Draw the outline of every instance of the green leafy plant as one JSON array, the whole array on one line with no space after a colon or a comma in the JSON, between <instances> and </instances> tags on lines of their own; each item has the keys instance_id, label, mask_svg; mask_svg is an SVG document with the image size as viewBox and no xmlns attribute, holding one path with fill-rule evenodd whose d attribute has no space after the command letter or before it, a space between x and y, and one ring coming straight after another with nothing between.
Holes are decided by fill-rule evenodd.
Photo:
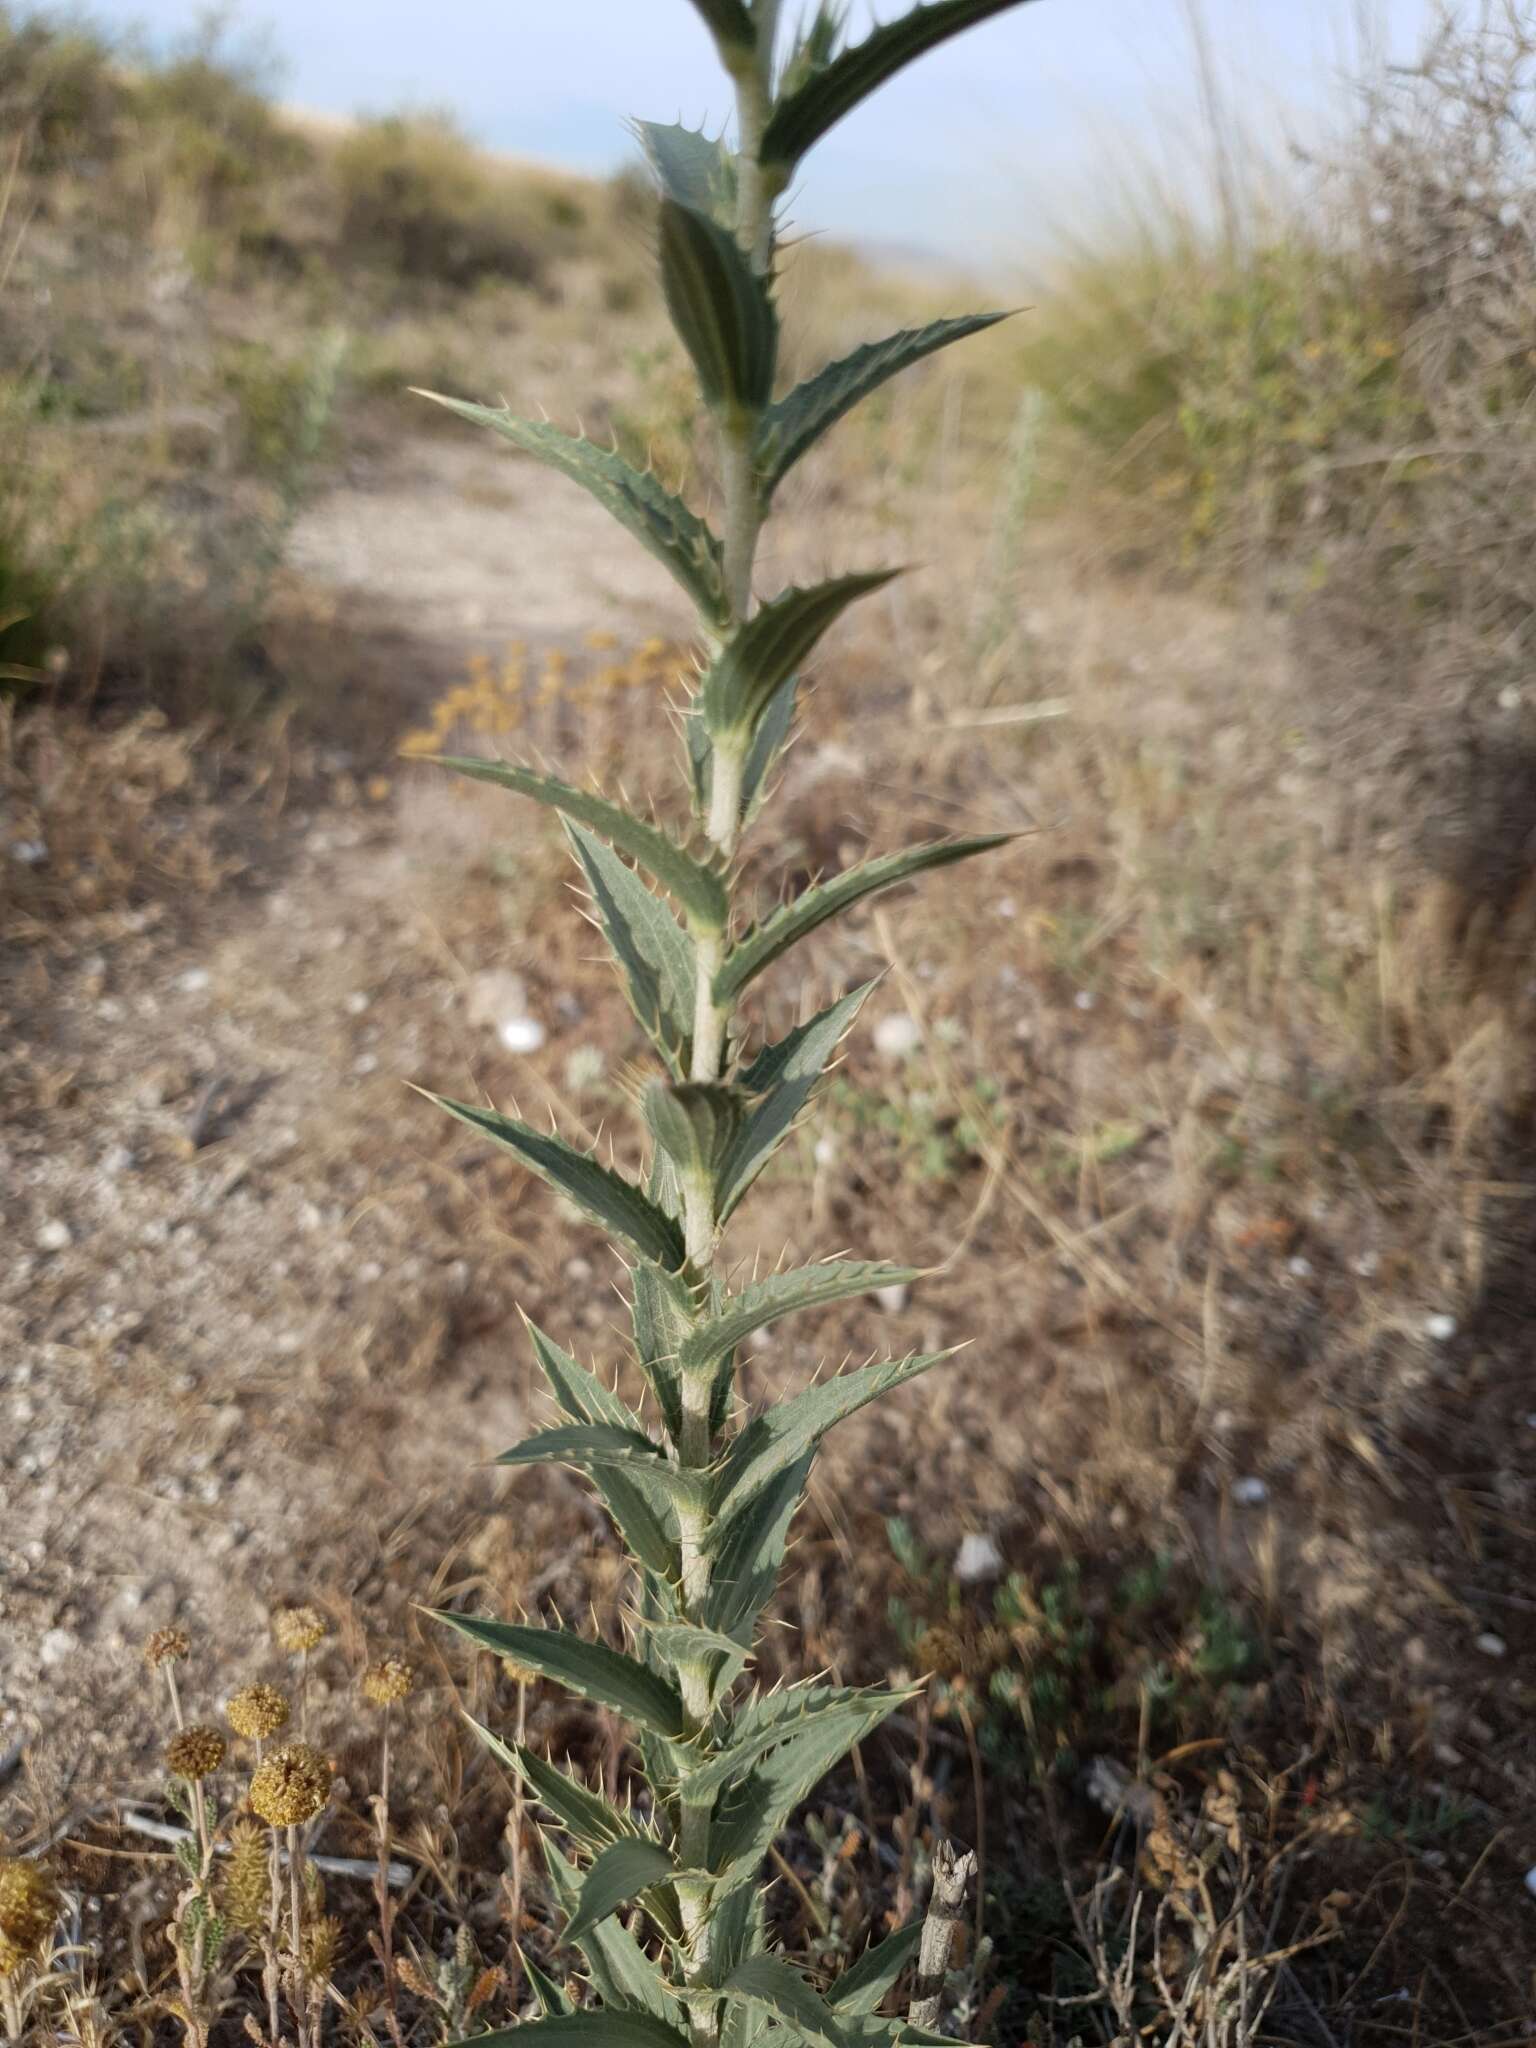
<instances>
[{"instance_id":1,"label":"green leafy plant","mask_svg":"<svg viewBox=\"0 0 1536 2048\"><path fill-rule=\"evenodd\" d=\"M779 62L778 0L695 0L735 86L739 148L679 126L639 125L659 190L658 248L664 297L716 430L722 530L616 453L505 409L439 400L583 487L668 569L695 605L706 659L683 721L693 830L682 839L611 800L526 767L472 758L442 762L559 813L603 931L662 1072L640 1097L652 1160L645 1185L507 1114L435 1097L452 1114L507 1149L613 1235L632 1262L633 1346L661 1418L659 1431L537 1328L529 1332L562 1418L504 1455L509 1466L559 1462L589 1476L633 1556L636 1595L628 1650L559 1629L444 1615L470 1641L621 1715L633 1725L650 1799L623 1810L519 1743L480 1733L565 1832L567 1851L545 1836L546 1867L601 2011L529 1968L548 2039L630 2048L747 2048L770 2032L817 2045L928 2040L925 2028L875 2015L918 1945L916 1925L879 1943L823 1994L768 1945L759 1870L778 1832L824 1774L900 1704L901 1694L808 1682L767 1693L739 1687L818 1445L836 1422L939 1365L948 1354L921 1354L842 1373L743 1421L734 1401L736 1347L782 1317L916 1278L900 1267L844 1259L778 1272L732 1293L714 1268L720 1230L803 1111L868 991L860 988L748 1059L736 1027L737 1004L757 977L830 918L876 892L1002 844L998 836L933 841L875 858L809 888L758 923L738 916L734 890L739 842L757 816L796 715L799 674L835 621L894 572L852 573L756 602L753 571L761 528L784 473L859 400L906 366L1001 316L946 321L865 348L778 396L774 207L807 150L868 93L930 46L1020 0L936 0L847 45L838 8L820 6Z\"/></svg>"}]
</instances>

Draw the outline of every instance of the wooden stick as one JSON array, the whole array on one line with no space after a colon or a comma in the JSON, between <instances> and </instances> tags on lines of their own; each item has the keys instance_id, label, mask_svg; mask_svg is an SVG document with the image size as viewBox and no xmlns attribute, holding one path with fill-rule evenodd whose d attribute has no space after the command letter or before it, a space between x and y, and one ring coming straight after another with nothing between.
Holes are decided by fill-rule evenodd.
<instances>
[{"instance_id":1,"label":"wooden stick","mask_svg":"<svg viewBox=\"0 0 1536 2048\"><path fill-rule=\"evenodd\" d=\"M976 1872L976 1857L972 1851L959 1856L950 1842L941 1839L934 1853L932 1889L919 1947L918 1971L908 2014L912 2025L936 2030L940 2017L942 1993L957 1932L963 1920L967 1890Z\"/></svg>"}]
</instances>

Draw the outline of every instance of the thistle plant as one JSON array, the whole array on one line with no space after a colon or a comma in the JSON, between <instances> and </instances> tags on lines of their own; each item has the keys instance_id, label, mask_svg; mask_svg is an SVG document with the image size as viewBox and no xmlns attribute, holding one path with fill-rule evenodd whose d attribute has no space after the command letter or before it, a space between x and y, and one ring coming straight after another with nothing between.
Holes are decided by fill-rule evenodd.
<instances>
[{"instance_id":1,"label":"thistle plant","mask_svg":"<svg viewBox=\"0 0 1536 2048\"><path fill-rule=\"evenodd\" d=\"M742 1420L736 1395L737 1346L788 1315L911 1282L914 1270L846 1258L778 1272L733 1290L716 1264L721 1231L804 1110L869 990L858 988L749 1057L737 1009L762 974L827 920L879 891L1001 844L1000 837L940 839L874 858L810 887L758 922L735 902L739 846L762 809L798 712L800 672L833 622L895 572L857 571L758 601L754 571L760 535L787 472L860 400L902 370L1002 316L952 318L866 346L777 396L776 207L813 144L888 77L947 38L1021 0L934 0L848 44L839 5L821 4L782 52L778 0L695 0L735 90L737 148L677 125L637 124L659 188L658 250L664 298L717 433L719 527L612 451L505 409L439 399L586 489L669 570L696 606L702 660L680 720L692 827L684 837L606 797L514 763L440 757L445 765L560 813L603 933L661 1071L640 1096L650 1161L644 1184L514 1117L433 1096L443 1108L512 1153L607 1230L630 1260L633 1352L654 1400L654 1424L536 1327L529 1336L563 1418L504 1455L503 1465L559 1462L587 1474L609 1510L635 1567L627 1650L562 1629L444 1615L469 1640L618 1714L632 1725L647 1794L622 1809L517 1740L480 1732L567 1837L544 1836L546 1867L597 2004L528 1967L549 2039L622 2048L748 2048L770 2032L817 2044L927 2041L925 2028L875 2015L918 1945L917 1926L881 1941L824 1993L769 1947L760 1874L774 1837L823 1776L906 1696L809 1682L765 1692L741 1684L819 1443L836 1422L939 1365L947 1353L916 1355L844 1372Z\"/></svg>"}]
</instances>

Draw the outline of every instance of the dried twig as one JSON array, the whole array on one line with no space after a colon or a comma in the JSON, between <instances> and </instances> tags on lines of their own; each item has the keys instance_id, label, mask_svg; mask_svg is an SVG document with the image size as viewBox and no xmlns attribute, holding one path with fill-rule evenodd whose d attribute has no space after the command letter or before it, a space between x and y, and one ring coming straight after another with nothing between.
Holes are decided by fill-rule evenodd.
<instances>
[{"instance_id":1,"label":"dried twig","mask_svg":"<svg viewBox=\"0 0 1536 2048\"><path fill-rule=\"evenodd\" d=\"M941 1839L934 1853L932 1890L919 1948L918 1971L908 2015L913 2025L936 2029L940 2016L942 1993L957 1932L963 1918L968 1887L977 1870L974 1852L957 1853L949 1841Z\"/></svg>"}]
</instances>

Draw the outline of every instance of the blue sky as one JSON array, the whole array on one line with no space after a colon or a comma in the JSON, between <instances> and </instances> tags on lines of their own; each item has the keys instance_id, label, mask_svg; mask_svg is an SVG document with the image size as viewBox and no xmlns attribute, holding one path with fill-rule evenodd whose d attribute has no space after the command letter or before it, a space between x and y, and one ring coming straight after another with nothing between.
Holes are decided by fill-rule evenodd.
<instances>
[{"instance_id":1,"label":"blue sky","mask_svg":"<svg viewBox=\"0 0 1536 2048\"><path fill-rule=\"evenodd\" d=\"M815 152L796 197L796 217L838 234L951 251L976 261L1029 257L1081 213L1102 210L1110 187L1155 155L1178 170L1198 136L1190 10L1203 13L1224 90L1249 133L1271 143L1293 128L1305 133L1331 102L1365 25L1393 54L1410 51L1430 0L1035 0L954 40L857 111ZM246 0L239 23L266 30L285 67L285 94L307 108L339 113L433 106L451 109L471 133L494 147L590 171L609 170L626 157L625 114L718 120L727 104L711 47L688 0L441 0L429 10L418 0ZM160 38L188 29L203 10L203 0L97 1L96 18ZM868 20L868 0L853 0L854 21ZM881 0L882 19L906 0Z\"/></svg>"}]
</instances>

